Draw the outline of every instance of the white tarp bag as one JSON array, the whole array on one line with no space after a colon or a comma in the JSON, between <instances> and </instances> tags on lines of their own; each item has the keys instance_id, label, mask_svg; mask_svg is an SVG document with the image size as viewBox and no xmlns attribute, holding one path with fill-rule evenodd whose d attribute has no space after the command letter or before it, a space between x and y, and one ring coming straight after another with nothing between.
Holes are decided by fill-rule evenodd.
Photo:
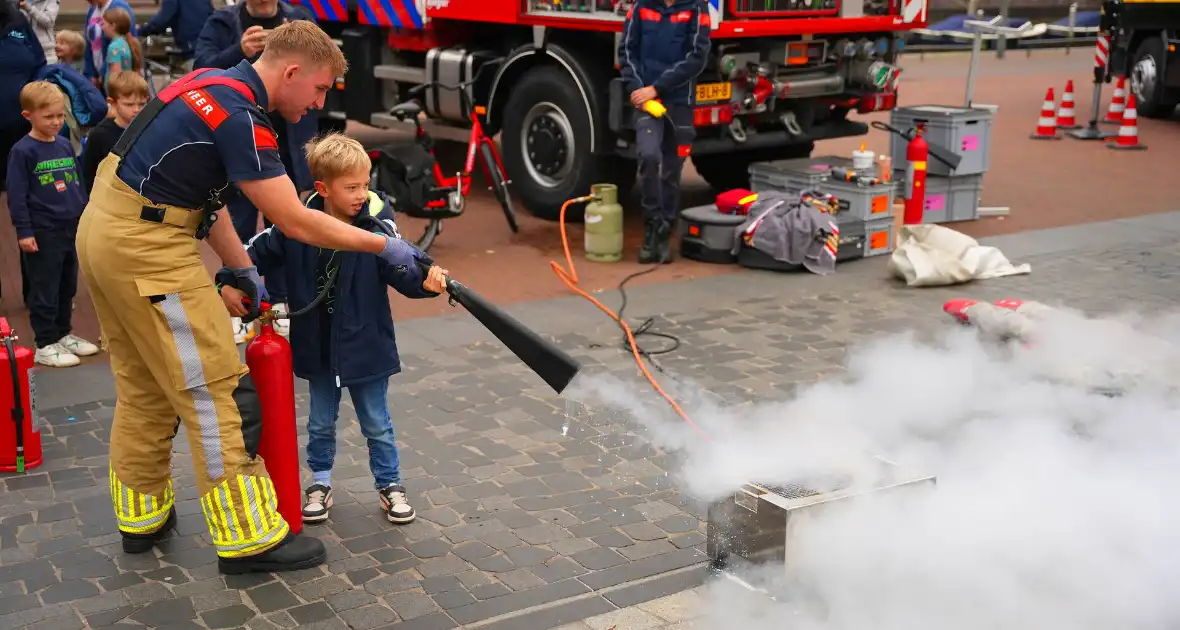
<instances>
[{"instance_id":1,"label":"white tarp bag","mask_svg":"<svg viewBox=\"0 0 1180 630\"><path fill-rule=\"evenodd\" d=\"M1027 264L1015 266L995 247L983 246L969 236L936 224L903 225L899 232L899 242L892 255L888 266L891 274L904 280L908 286L914 287L954 285L979 280L1031 273L1031 267Z\"/></svg>"}]
</instances>

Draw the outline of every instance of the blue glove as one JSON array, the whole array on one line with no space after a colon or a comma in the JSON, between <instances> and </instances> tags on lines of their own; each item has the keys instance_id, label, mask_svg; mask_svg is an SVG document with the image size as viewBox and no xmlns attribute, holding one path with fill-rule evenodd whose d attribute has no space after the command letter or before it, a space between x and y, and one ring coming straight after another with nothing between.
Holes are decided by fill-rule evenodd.
<instances>
[{"instance_id":1,"label":"blue glove","mask_svg":"<svg viewBox=\"0 0 1180 630\"><path fill-rule=\"evenodd\" d=\"M246 317L242 318L244 322L249 323L256 319L259 315L262 301L270 299L262 282L256 266L242 268L229 268L234 278L233 287L245 293L249 302L249 311Z\"/></svg>"},{"instance_id":2,"label":"blue glove","mask_svg":"<svg viewBox=\"0 0 1180 630\"><path fill-rule=\"evenodd\" d=\"M417 266L417 261L423 254L412 244L400 238L386 236L385 247L378 256L389 264L401 271L413 269Z\"/></svg>"}]
</instances>

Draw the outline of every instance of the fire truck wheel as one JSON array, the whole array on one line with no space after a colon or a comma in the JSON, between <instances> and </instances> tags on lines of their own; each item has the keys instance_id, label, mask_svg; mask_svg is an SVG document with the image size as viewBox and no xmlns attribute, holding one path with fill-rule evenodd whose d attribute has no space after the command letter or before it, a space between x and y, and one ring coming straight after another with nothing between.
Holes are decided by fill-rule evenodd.
<instances>
[{"instance_id":1,"label":"fire truck wheel","mask_svg":"<svg viewBox=\"0 0 1180 630\"><path fill-rule=\"evenodd\" d=\"M501 139L503 161L513 188L532 214L546 220L557 220L561 205L568 199L586 194L603 172L602 159L589 153L591 124L586 104L573 80L558 67L544 66L530 70L513 88L504 109ZM567 219L575 220L579 218L567 215Z\"/></svg>"},{"instance_id":2,"label":"fire truck wheel","mask_svg":"<svg viewBox=\"0 0 1180 630\"><path fill-rule=\"evenodd\" d=\"M697 155L692 156L693 165L699 175L718 193L734 189L750 189L750 181L749 166L754 163L779 160L810 157L814 147L814 142L803 143L728 153Z\"/></svg>"},{"instance_id":3,"label":"fire truck wheel","mask_svg":"<svg viewBox=\"0 0 1180 630\"><path fill-rule=\"evenodd\" d=\"M1141 42L1135 53L1130 73L1131 88L1135 96L1137 113L1148 118L1169 118L1175 110L1179 100L1174 95L1169 93L1163 82L1163 77L1160 72L1166 54L1163 40L1158 37L1150 37Z\"/></svg>"}]
</instances>

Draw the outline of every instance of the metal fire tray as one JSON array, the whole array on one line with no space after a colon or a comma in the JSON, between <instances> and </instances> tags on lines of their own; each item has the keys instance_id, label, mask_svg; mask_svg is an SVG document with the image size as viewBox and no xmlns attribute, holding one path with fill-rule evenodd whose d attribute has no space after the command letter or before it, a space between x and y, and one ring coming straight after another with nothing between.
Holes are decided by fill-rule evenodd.
<instances>
[{"instance_id":1,"label":"metal fire tray","mask_svg":"<svg viewBox=\"0 0 1180 630\"><path fill-rule=\"evenodd\" d=\"M860 484L852 475L835 474L787 483L746 483L731 496L712 504L708 511L707 534L707 552L714 569L739 568L743 565L781 565L785 571L790 565L799 522L821 511L836 509L857 497L878 493L933 488L937 482L934 476L917 474L881 457L874 457L879 464L874 470L861 473L863 480Z\"/></svg>"}]
</instances>

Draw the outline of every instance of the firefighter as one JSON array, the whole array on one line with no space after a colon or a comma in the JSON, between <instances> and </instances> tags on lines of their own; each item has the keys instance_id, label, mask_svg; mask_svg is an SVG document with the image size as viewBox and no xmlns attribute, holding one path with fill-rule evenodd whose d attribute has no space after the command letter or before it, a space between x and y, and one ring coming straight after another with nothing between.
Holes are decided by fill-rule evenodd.
<instances>
[{"instance_id":1,"label":"firefighter","mask_svg":"<svg viewBox=\"0 0 1180 630\"><path fill-rule=\"evenodd\" d=\"M296 21L273 30L260 59L225 70L199 70L174 83L144 109L101 165L78 231L77 252L110 356L118 400L110 440L110 489L125 553L147 553L176 523L170 463L176 416L181 417L190 443L200 501L223 574L293 570L322 564L326 550L318 539L294 535L277 510L275 489L257 453L261 427L257 414L241 414L232 393L247 370L241 362L224 306L202 261L197 240L204 238L232 273L234 287L249 295L254 317L266 290L222 207L231 189L245 194L275 225L299 241L325 248L376 253L393 266L412 266L421 253L404 241L361 230L304 207L283 167L267 111L279 111L286 120L296 122L311 108L320 108L336 77L344 75L347 64L336 44L312 22Z\"/></svg>"},{"instance_id":2,"label":"firefighter","mask_svg":"<svg viewBox=\"0 0 1180 630\"><path fill-rule=\"evenodd\" d=\"M628 13L619 47L622 75L628 86L631 104L640 110L635 125L645 229L643 242L638 258L640 263L671 262L670 237L678 211L681 172L685 158L689 156L695 133L692 108L695 101L695 79L702 71L710 49L711 20L706 0L637 0ZM658 119L641 109L651 99L660 102L668 111Z\"/></svg>"}]
</instances>

